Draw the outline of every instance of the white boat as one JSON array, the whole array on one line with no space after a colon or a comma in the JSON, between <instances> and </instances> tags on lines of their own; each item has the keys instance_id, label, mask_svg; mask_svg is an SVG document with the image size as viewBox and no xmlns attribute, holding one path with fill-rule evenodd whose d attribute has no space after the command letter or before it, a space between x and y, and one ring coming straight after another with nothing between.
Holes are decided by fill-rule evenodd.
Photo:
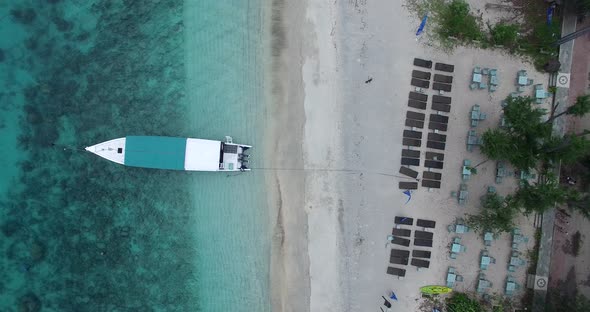
<instances>
[{"instance_id":1,"label":"white boat","mask_svg":"<svg viewBox=\"0 0 590 312\"><path fill-rule=\"evenodd\" d=\"M252 146L239 144L234 144L232 138L226 135L226 142L202 139L156 136L129 136L100 143L92 146L86 147L85 150L116 163L128 166L161 169L195 171L250 171L248 162L249 156L246 152Z\"/></svg>"}]
</instances>

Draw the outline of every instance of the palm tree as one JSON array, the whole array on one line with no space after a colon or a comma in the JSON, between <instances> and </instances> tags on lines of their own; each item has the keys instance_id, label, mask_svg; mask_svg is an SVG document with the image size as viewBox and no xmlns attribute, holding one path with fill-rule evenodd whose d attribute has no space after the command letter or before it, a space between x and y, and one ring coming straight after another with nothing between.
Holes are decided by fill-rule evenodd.
<instances>
[{"instance_id":1,"label":"palm tree","mask_svg":"<svg viewBox=\"0 0 590 312\"><path fill-rule=\"evenodd\" d=\"M552 116L545 123L552 123L556 119L564 115L570 115L580 117L590 112L590 95L581 95L583 96L578 96L575 103L562 112L556 115L554 115L556 109L558 105L554 106L551 113Z\"/></svg>"}]
</instances>

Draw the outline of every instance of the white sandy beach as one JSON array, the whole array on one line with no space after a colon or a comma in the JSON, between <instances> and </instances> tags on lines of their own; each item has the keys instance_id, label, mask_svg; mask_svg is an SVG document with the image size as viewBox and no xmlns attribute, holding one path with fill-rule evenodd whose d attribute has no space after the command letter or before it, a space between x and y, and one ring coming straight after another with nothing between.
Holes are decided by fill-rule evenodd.
<instances>
[{"instance_id":1,"label":"white sandy beach","mask_svg":"<svg viewBox=\"0 0 590 312\"><path fill-rule=\"evenodd\" d=\"M276 142L271 151L275 156L273 167L305 170L280 170L267 176L270 183L279 182L278 197L272 199L273 206L279 207L273 253L273 310L281 311L379 311L382 295L393 289L399 298L394 307L396 311L419 311L420 299L419 287L427 285L444 285L447 268L452 264L466 280L456 285L459 291L475 292L475 279L479 271L479 255L484 246L481 236L472 232L461 236L468 252L451 261L448 257L448 244L454 235L447 232L447 227L456 217L477 212L480 196L484 194L488 185L494 185L495 163L489 162L478 167L479 173L468 182L470 195L467 205L462 208L450 195L461 183L460 169L463 158L468 158L475 164L485 160L476 148L472 153L466 152L465 141L469 125L469 111L476 102L489 117L475 129L479 134L498 123L500 115L500 101L515 90L514 82L517 70L526 69L535 82L547 85L547 78L536 72L532 66L499 51L458 48L450 56L416 40L415 31L419 22L399 2L341 1L330 2L309 1L286 4L282 11L286 41L278 62L273 67L273 100L276 107L270 114L277 121L272 131ZM398 188L400 164L404 123L412 69L414 56L455 65L451 110L441 189L429 191L421 187L413 193L412 201L404 206L406 198ZM391 246L386 247L386 237L390 232L396 215L436 220L430 269L419 272L412 266L406 266L407 274L403 281L386 274ZM498 261L486 271L493 285L490 294L503 292L510 244L508 235L504 235L488 250ZM477 66L498 68L501 84L497 93L468 90L472 68ZM533 247L533 221L522 218L520 227L530 241L527 247ZM495 185L501 195L511 192L517 185L516 179L507 179L502 185ZM520 268L513 275L524 288L525 268ZM427 92L431 97L435 92L430 88ZM372 83L364 83L369 77L373 78ZM422 153L427 150L423 139ZM533 93L529 86L526 94ZM429 109L423 113L434 113Z\"/></svg>"}]
</instances>

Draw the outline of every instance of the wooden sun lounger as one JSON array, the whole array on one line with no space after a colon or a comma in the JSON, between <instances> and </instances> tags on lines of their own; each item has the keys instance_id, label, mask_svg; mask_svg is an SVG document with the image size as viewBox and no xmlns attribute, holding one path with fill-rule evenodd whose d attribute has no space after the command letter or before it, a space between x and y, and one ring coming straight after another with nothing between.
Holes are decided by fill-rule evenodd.
<instances>
[{"instance_id":1,"label":"wooden sun lounger","mask_svg":"<svg viewBox=\"0 0 590 312\"><path fill-rule=\"evenodd\" d=\"M417 139L403 138L403 145L408 146L420 147L421 145L421 140L419 139Z\"/></svg>"},{"instance_id":2,"label":"wooden sun lounger","mask_svg":"<svg viewBox=\"0 0 590 312\"><path fill-rule=\"evenodd\" d=\"M432 109L438 111L446 112L450 112L451 108L452 107L448 104L437 103L433 102L431 106Z\"/></svg>"},{"instance_id":3,"label":"wooden sun lounger","mask_svg":"<svg viewBox=\"0 0 590 312\"><path fill-rule=\"evenodd\" d=\"M390 257L398 257L407 258L410 256L410 252L409 250L395 249L396 248L392 249L390 253Z\"/></svg>"},{"instance_id":4,"label":"wooden sun lounger","mask_svg":"<svg viewBox=\"0 0 590 312\"><path fill-rule=\"evenodd\" d=\"M407 229L403 229L393 228L392 233L392 235L396 236L409 237L411 236L411 230ZM409 251L408 254L409 256Z\"/></svg>"},{"instance_id":5,"label":"wooden sun lounger","mask_svg":"<svg viewBox=\"0 0 590 312\"><path fill-rule=\"evenodd\" d=\"M416 249L412 251L412 257L417 258L423 258L430 259L431 257L431 253L430 251L420 250L416 250Z\"/></svg>"},{"instance_id":6,"label":"wooden sun lounger","mask_svg":"<svg viewBox=\"0 0 590 312\"><path fill-rule=\"evenodd\" d=\"M414 245L417 246L428 247L432 247L433 243L433 241L428 239L419 239L415 238L414 241Z\"/></svg>"},{"instance_id":7,"label":"wooden sun lounger","mask_svg":"<svg viewBox=\"0 0 590 312\"><path fill-rule=\"evenodd\" d=\"M416 179L418 175L418 172L407 167L402 166L400 169L399 173L403 174L407 176Z\"/></svg>"},{"instance_id":8,"label":"wooden sun lounger","mask_svg":"<svg viewBox=\"0 0 590 312\"><path fill-rule=\"evenodd\" d=\"M408 265L409 259L408 257L390 257L390 262L391 264Z\"/></svg>"},{"instance_id":9,"label":"wooden sun lounger","mask_svg":"<svg viewBox=\"0 0 590 312\"><path fill-rule=\"evenodd\" d=\"M407 270L398 268L392 267L388 267L387 270L387 274L393 275L396 276L404 277L406 273L406 271Z\"/></svg>"},{"instance_id":10,"label":"wooden sun lounger","mask_svg":"<svg viewBox=\"0 0 590 312\"><path fill-rule=\"evenodd\" d=\"M427 160L433 160L440 161L444 161L444 155L443 153L431 152L426 152L425 155Z\"/></svg>"},{"instance_id":11,"label":"wooden sun lounger","mask_svg":"<svg viewBox=\"0 0 590 312\"><path fill-rule=\"evenodd\" d=\"M427 141L427 147L429 148L441 150L444 150L446 146L446 144L442 142L432 141Z\"/></svg>"},{"instance_id":12,"label":"wooden sun lounger","mask_svg":"<svg viewBox=\"0 0 590 312\"><path fill-rule=\"evenodd\" d=\"M401 160L401 165L406 166L419 166L420 160L421 159L413 158L408 158L402 157Z\"/></svg>"},{"instance_id":13,"label":"wooden sun lounger","mask_svg":"<svg viewBox=\"0 0 590 312\"><path fill-rule=\"evenodd\" d=\"M423 121L425 120L425 115L424 113L420 113L412 111L407 111L406 116L409 119L411 119Z\"/></svg>"},{"instance_id":14,"label":"wooden sun lounger","mask_svg":"<svg viewBox=\"0 0 590 312\"><path fill-rule=\"evenodd\" d=\"M411 81L411 85L414 86L424 88L429 88L430 86L430 82L426 80L416 79L418 78L412 78Z\"/></svg>"},{"instance_id":15,"label":"wooden sun lounger","mask_svg":"<svg viewBox=\"0 0 590 312\"><path fill-rule=\"evenodd\" d=\"M396 216L394 219L394 223L396 224L411 225L409 226L413 225L413 223L414 219L412 218L400 216Z\"/></svg>"},{"instance_id":16,"label":"wooden sun lounger","mask_svg":"<svg viewBox=\"0 0 590 312\"><path fill-rule=\"evenodd\" d=\"M416 150L402 149L402 157L416 158L420 158L420 151L418 150Z\"/></svg>"},{"instance_id":17,"label":"wooden sun lounger","mask_svg":"<svg viewBox=\"0 0 590 312\"><path fill-rule=\"evenodd\" d=\"M392 241L390 242L393 244L404 246L408 247L410 244L410 240L408 239L403 238L395 236L394 236Z\"/></svg>"},{"instance_id":18,"label":"wooden sun lounger","mask_svg":"<svg viewBox=\"0 0 590 312\"><path fill-rule=\"evenodd\" d=\"M399 182L399 189L412 190L414 190L418 188L418 182Z\"/></svg>"},{"instance_id":19,"label":"wooden sun lounger","mask_svg":"<svg viewBox=\"0 0 590 312\"><path fill-rule=\"evenodd\" d=\"M409 127L422 128L424 127L424 123L425 122L412 119L407 119L406 118L405 125Z\"/></svg>"},{"instance_id":20,"label":"wooden sun lounger","mask_svg":"<svg viewBox=\"0 0 590 312\"><path fill-rule=\"evenodd\" d=\"M439 74L435 74L433 80L436 82L451 84L452 84L453 80L453 77L451 76Z\"/></svg>"},{"instance_id":21,"label":"wooden sun lounger","mask_svg":"<svg viewBox=\"0 0 590 312\"><path fill-rule=\"evenodd\" d=\"M447 124L440 123L434 122L429 122L429 129L433 130L446 131L447 131Z\"/></svg>"},{"instance_id":22,"label":"wooden sun lounger","mask_svg":"<svg viewBox=\"0 0 590 312\"><path fill-rule=\"evenodd\" d=\"M431 74L430 72L426 72L418 70L413 70L412 72L412 76L413 78L417 78L426 80L430 80L431 76Z\"/></svg>"},{"instance_id":23,"label":"wooden sun lounger","mask_svg":"<svg viewBox=\"0 0 590 312\"><path fill-rule=\"evenodd\" d=\"M451 97L444 96L438 95L433 95L433 97L432 102L437 103L447 104L451 104Z\"/></svg>"},{"instance_id":24,"label":"wooden sun lounger","mask_svg":"<svg viewBox=\"0 0 590 312\"><path fill-rule=\"evenodd\" d=\"M435 228L436 224L436 222L431 220L418 219L417 221L417 225L418 227L431 228Z\"/></svg>"},{"instance_id":25,"label":"wooden sun lounger","mask_svg":"<svg viewBox=\"0 0 590 312\"><path fill-rule=\"evenodd\" d=\"M441 187L441 183L442 182L438 181L424 179L421 182L423 187L432 188L439 188Z\"/></svg>"},{"instance_id":26,"label":"wooden sun lounger","mask_svg":"<svg viewBox=\"0 0 590 312\"><path fill-rule=\"evenodd\" d=\"M451 73L454 72L454 65L447 64L443 63L436 63L435 65L435 69L440 71L449 72Z\"/></svg>"},{"instance_id":27,"label":"wooden sun lounger","mask_svg":"<svg viewBox=\"0 0 590 312\"><path fill-rule=\"evenodd\" d=\"M414 259L414 257L411 261L411 265L413 266L425 268L429 268L430 261L419 259Z\"/></svg>"},{"instance_id":28,"label":"wooden sun lounger","mask_svg":"<svg viewBox=\"0 0 590 312\"><path fill-rule=\"evenodd\" d=\"M430 160L425 160L424 165L425 167L430 168L439 169L443 169L443 162Z\"/></svg>"},{"instance_id":29,"label":"wooden sun lounger","mask_svg":"<svg viewBox=\"0 0 590 312\"><path fill-rule=\"evenodd\" d=\"M418 230L414 231L414 237L420 239L425 239L432 240L433 238L433 233L431 232L421 231Z\"/></svg>"},{"instance_id":30,"label":"wooden sun lounger","mask_svg":"<svg viewBox=\"0 0 590 312\"><path fill-rule=\"evenodd\" d=\"M442 176L442 174L437 172L427 171L423 171L422 177L423 179L432 180L441 180Z\"/></svg>"},{"instance_id":31,"label":"wooden sun lounger","mask_svg":"<svg viewBox=\"0 0 590 312\"><path fill-rule=\"evenodd\" d=\"M436 90L441 90L446 92L450 92L452 88L453 87L449 84L435 82L434 84L433 82L433 89Z\"/></svg>"},{"instance_id":32,"label":"wooden sun lounger","mask_svg":"<svg viewBox=\"0 0 590 312\"><path fill-rule=\"evenodd\" d=\"M449 117L447 116L436 114L430 114L430 118L429 121L434 122L444 123L447 124L449 119Z\"/></svg>"},{"instance_id":33,"label":"wooden sun lounger","mask_svg":"<svg viewBox=\"0 0 590 312\"><path fill-rule=\"evenodd\" d=\"M409 107L423 110L426 109L427 105L427 103L425 102L409 99L408 101L408 105Z\"/></svg>"},{"instance_id":34,"label":"wooden sun lounger","mask_svg":"<svg viewBox=\"0 0 590 312\"><path fill-rule=\"evenodd\" d=\"M410 130L404 130L403 133L403 137L411 138L416 139L421 139L422 135L422 132Z\"/></svg>"},{"instance_id":35,"label":"wooden sun lounger","mask_svg":"<svg viewBox=\"0 0 590 312\"><path fill-rule=\"evenodd\" d=\"M415 67L416 66L427 68L432 68L432 61L428 60L426 60L418 58L414 58L414 59L413 63Z\"/></svg>"},{"instance_id":36,"label":"wooden sun lounger","mask_svg":"<svg viewBox=\"0 0 590 312\"><path fill-rule=\"evenodd\" d=\"M432 133L428 133L427 139L430 141L445 142L446 142L446 138L447 136L442 134Z\"/></svg>"},{"instance_id":37,"label":"wooden sun lounger","mask_svg":"<svg viewBox=\"0 0 590 312\"><path fill-rule=\"evenodd\" d=\"M420 92L415 92L411 91L409 94L409 99L415 100L423 102L427 102L428 96L427 94L419 93Z\"/></svg>"}]
</instances>

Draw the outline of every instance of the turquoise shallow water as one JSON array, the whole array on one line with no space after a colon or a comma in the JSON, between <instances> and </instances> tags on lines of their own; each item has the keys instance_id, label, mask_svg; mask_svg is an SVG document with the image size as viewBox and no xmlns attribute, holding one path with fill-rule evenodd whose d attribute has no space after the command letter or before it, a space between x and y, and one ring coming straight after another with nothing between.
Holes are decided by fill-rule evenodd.
<instances>
[{"instance_id":1,"label":"turquoise shallow water","mask_svg":"<svg viewBox=\"0 0 590 312\"><path fill-rule=\"evenodd\" d=\"M163 171L123 167L74 149L98 142L127 135L163 135L223 139L223 135L232 135L235 141L253 144L259 152L264 148L263 134L265 111L263 89L264 42L262 4L257 1L231 1L163 0L159 1L107 0L10 0L0 3L0 121L0 161L5 165L0 178L0 311L269 311L268 282L270 237L263 176L256 173L233 175Z\"/></svg>"}]
</instances>

